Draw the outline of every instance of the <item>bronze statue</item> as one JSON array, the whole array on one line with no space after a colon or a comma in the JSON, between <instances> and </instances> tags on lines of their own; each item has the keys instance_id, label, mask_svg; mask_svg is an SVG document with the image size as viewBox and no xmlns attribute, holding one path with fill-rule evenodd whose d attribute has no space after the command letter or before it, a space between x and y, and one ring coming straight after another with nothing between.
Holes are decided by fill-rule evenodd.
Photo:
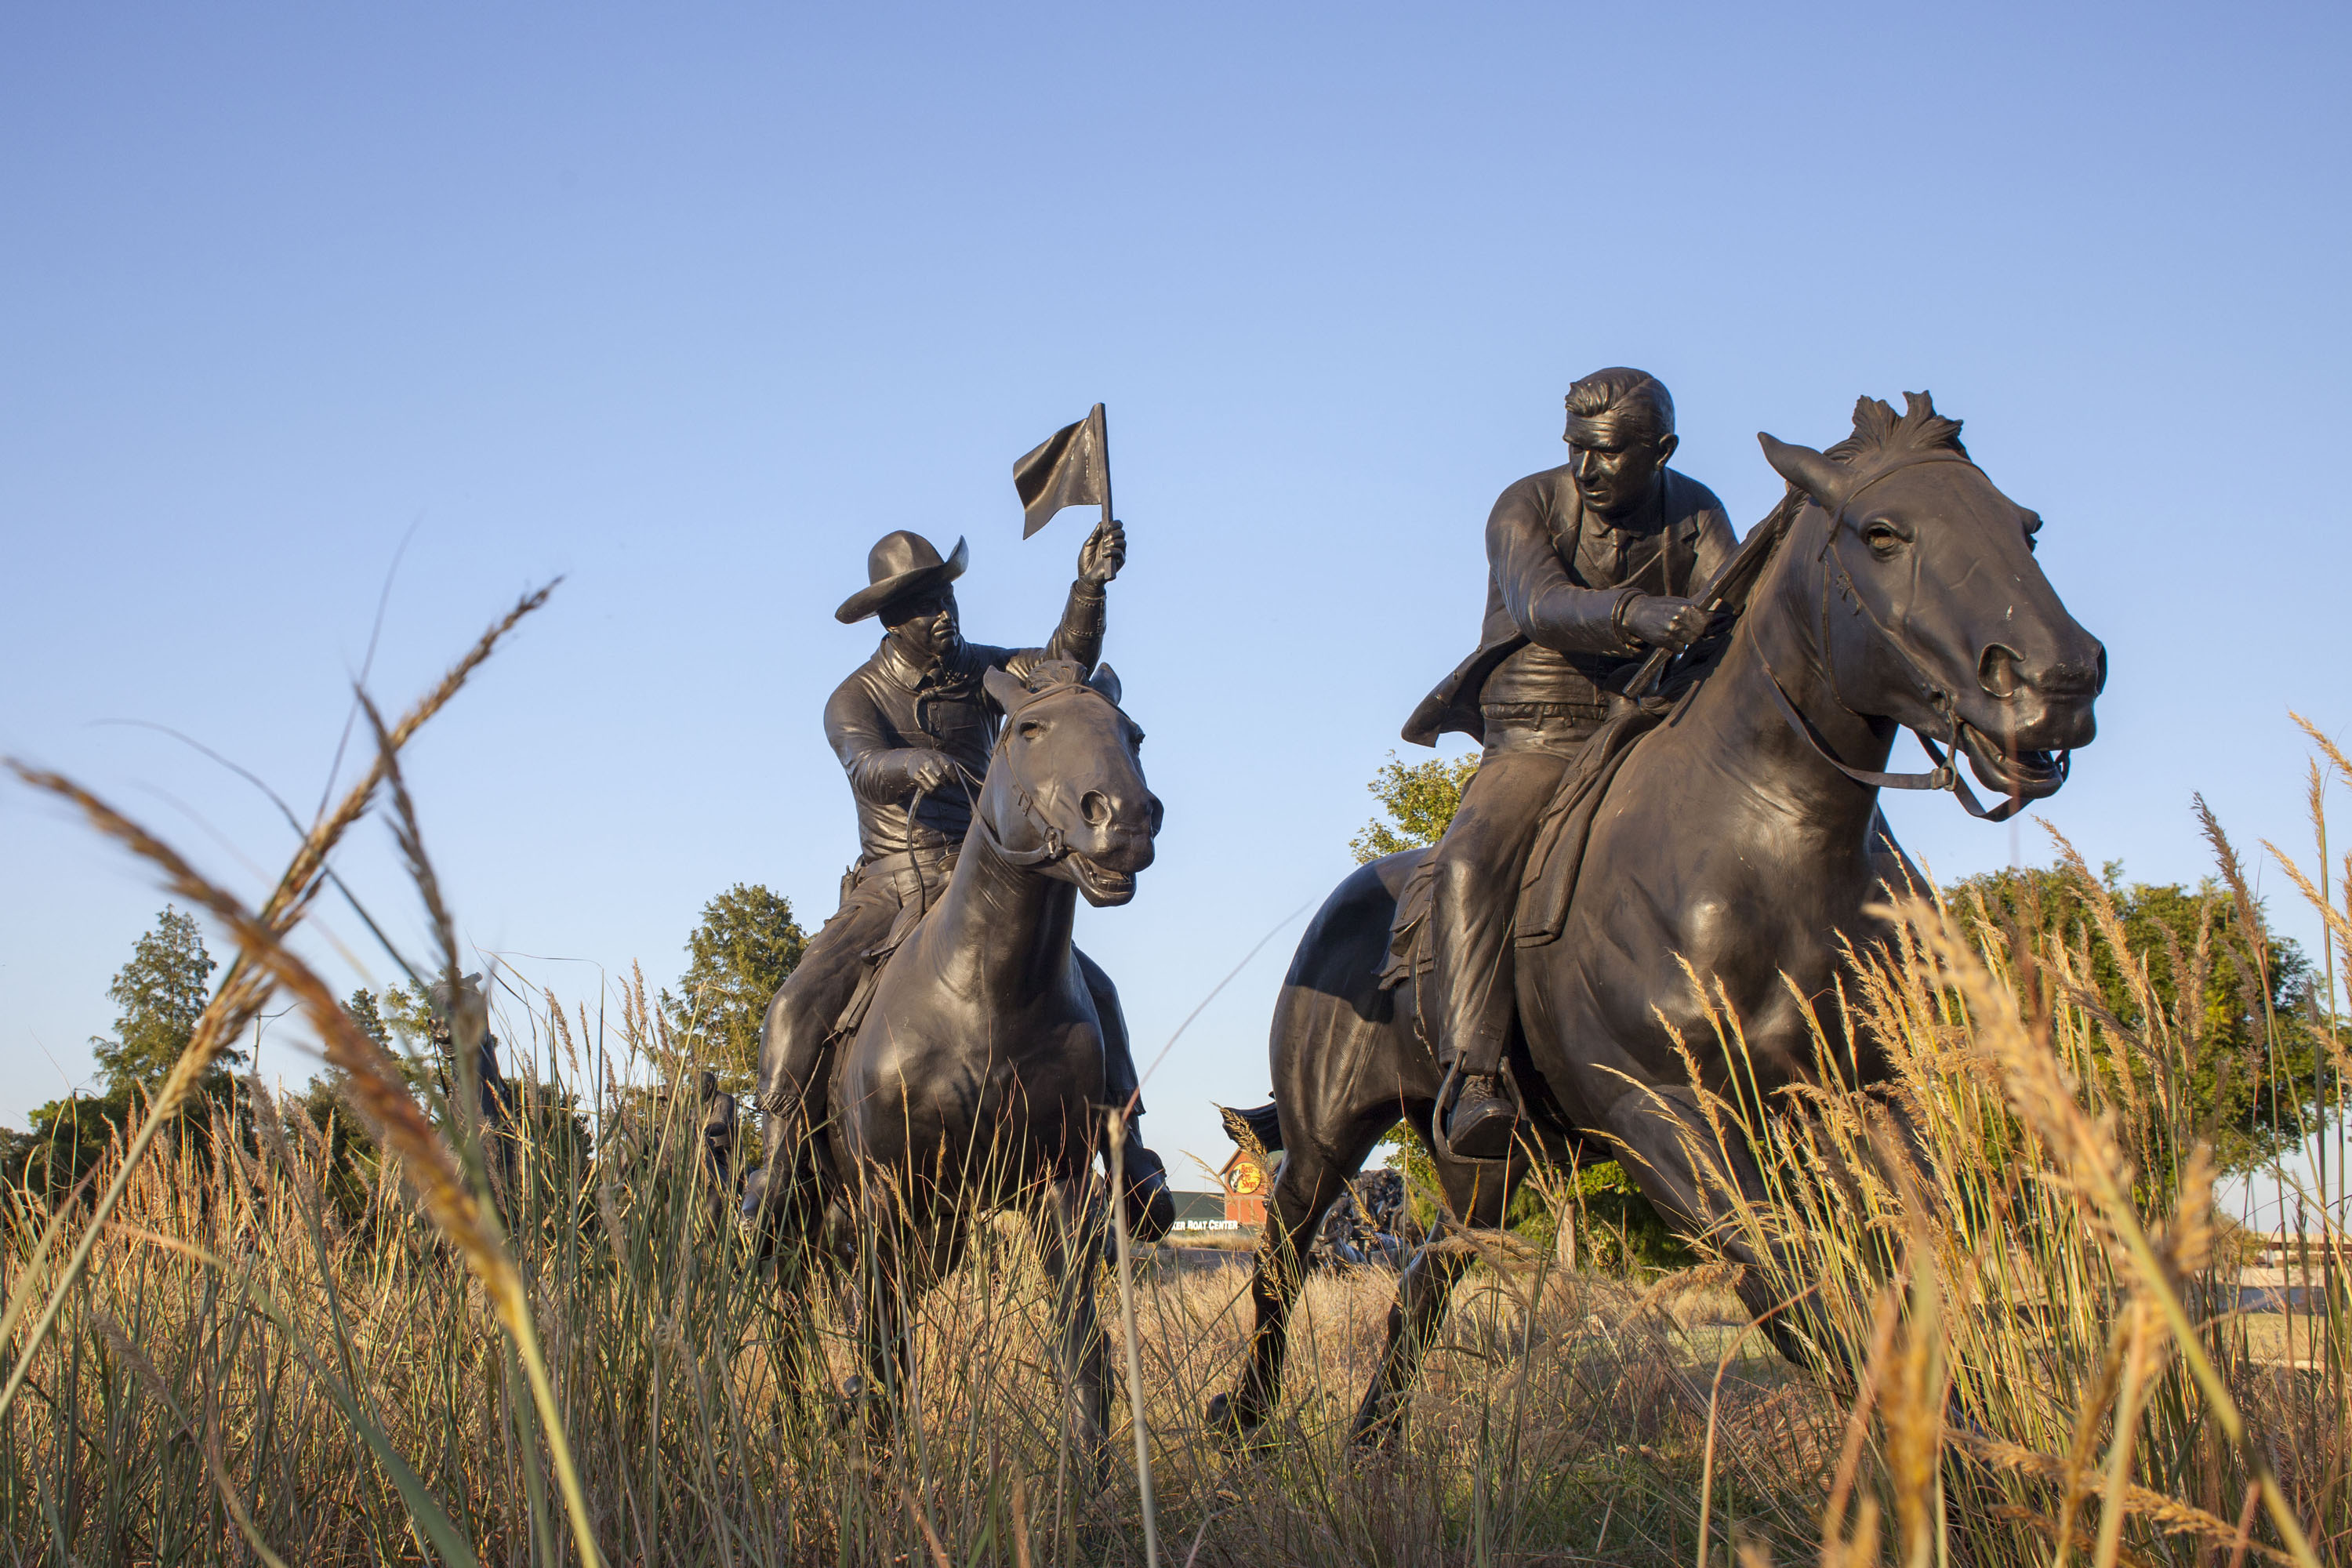
<instances>
[{"instance_id":1,"label":"bronze statue","mask_svg":"<svg viewBox=\"0 0 2352 1568\"><path fill-rule=\"evenodd\" d=\"M1485 529L1490 584L1479 648L1422 702L1402 735L1423 745L1453 730L1484 742L1484 753L1452 824L1433 854L1433 931L1439 1060L1456 1074L1443 1129L1453 1150L1469 1158L1497 1159L1509 1151L1517 1117L1498 1076L1514 1020L1511 923L1516 893L1538 816L1605 713L1607 695L1652 647L1685 648L1707 628L1708 619L1686 596L1727 560L1737 543L1719 500L1709 489L1666 466L1678 443L1668 390L1649 374L1618 366L1579 379L1567 395L1569 463L1517 480L1498 498Z\"/></svg>"},{"instance_id":2,"label":"bronze statue","mask_svg":"<svg viewBox=\"0 0 2352 1568\"><path fill-rule=\"evenodd\" d=\"M1088 1195L1106 1115L1125 1113L1111 1068L1125 1056L1115 994L1070 942L1077 895L1100 907L1126 903L1152 857L1162 808L1145 783L1137 754L1142 733L1119 707L1119 682L1107 666L1087 680L1078 663L1039 658L1014 670L989 663L979 677L1004 716L970 802L971 832L934 900L873 977L835 1069L828 1122L814 1144L814 1202L779 1205L784 1222L814 1228L832 1206L855 1211L870 1243L875 1274L858 1295L866 1385L877 1392L904 1387L911 1352L904 1313L917 1291L956 1265L976 1214L1024 1207L1058 1297L1057 1361L1073 1425L1087 1451L1100 1456L1108 1374L1094 1298Z\"/></svg>"},{"instance_id":3,"label":"bronze statue","mask_svg":"<svg viewBox=\"0 0 2352 1568\"><path fill-rule=\"evenodd\" d=\"M440 1058L436 1075L444 1099L455 1107L465 1076L459 1069L459 1037L469 1034L475 1038L474 1081L477 1111L490 1171L499 1178L501 1196L513 1182L517 1093L499 1069L497 1037L489 1031L488 1006L480 984L480 973L460 976L454 990L446 974L427 986L430 1017L428 1032Z\"/></svg>"},{"instance_id":4,"label":"bronze statue","mask_svg":"<svg viewBox=\"0 0 2352 1568\"><path fill-rule=\"evenodd\" d=\"M1588 745L1613 758L1613 780L1596 774L1547 806L1543 871L1503 896L1521 908L1514 989L1522 1026L1504 1060L1528 1111L1519 1146L1557 1163L1616 1156L1662 1213L1692 1235L1726 1214L1725 1186L1767 1203L1751 1152L1735 1143L1695 1173L1689 1150L1717 1151L1671 1035L1710 1039L1708 1011L1680 967L1685 957L1738 1018L1757 1091L1768 1097L1813 1070L1807 1005L1829 999L1842 972L1841 942L1884 942L1889 932L1864 909L1908 869L1876 808L1881 788L1949 788L1974 815L1998 818L2063 786L2070 751L2092 741L2105 650L2066 613L2032 553L2040 519L2000 492L1924 395L1908 395L1906 414L1861 399L1852 437L1823 453L1760 438L1789 494L1698 599L1740 614L1648 690L1620 700ZM1211 1420L1238 1431L1261 1423L1277 1395L1297 1265L1326 1207L1401 1114L1430 1138L1442 1076L1420 1025L1435 1008L1411 953L1391 962L1399 903L1426 849L1376 859L1341 883L1303 937L1278 1001L1270 1045L1276 1102L1244 1118L1266 1146L1286 1149L1254 1285L1258 1323L1239 1386L1212 1404ZM1402 1279L1384 1359L1356 1418L1360 1439L1386 1434L1467 1255L1425 1247ZM1498 1225L1528 1159L1475 1162L1432 1136L1438 1175L1455 1217L1475 1226ZM1796 1308L1764 1325L1785 1354L1836 1354ZM1917 732L1937 767L1927 775L1884 772L1898 730ZM1996 811L1978 805L1943 747L1964 753L1979 780L2009 799ZM1885 1077L1884 1048L1866 1037L1853 1042L1861 1079ZM1772 1306L1762 1270L1748 1269L1740 1293L1759 1316ZM1706 1088L1733 1093L1727 1062L1702 1062Z\"/></svg>"},{"instance_id":5,"label":"bronze statue","mask_svg":"<svg viewBox=\"0 0 2352 1568\"><path fill-rule=\"evenodd\" d=\"M700 1157L713 1194L713 1204L722 1215L731 1204L734 1185L733 1171L739 1109L734 1096L721 1089L716 1072L706 1069L699 1073L698 1083L700 1114L699 1131Z\"/></svg>"},{"instance_id":6,"label":"bronze statue","mask_svg":"<svg viewBox=\"0 0 2352 1568\"><path fill-rule=\"evenodd\" d=\"M964 572L969 553L962 539L944 560L928 539L905 530L884 536L868 555L869 584L843 602L835 616L846 625L877 615L887 631L877 652L836 688L825 708L824 731L848 777L858 816L860 858L845 879L842 901L771 1003L762 1031L759 1102L769 1117L770 1164L758 1184L763 1203L781 1202L791 1182L809 1175L826 1119L847 1109L829 1104L832 1041L873 954L900 924L936 904L974 829L971 784L984 773L1000 730L989 681L1007 674L1017 683L1056 660L1092 669L1099 655L1105 630L1105 590L1125 562L1124 530L1107 520L1085 542L1059 627L1045 647L1015 649L969 643L962 638L952 583ZM1097 965L1080 952L1074 960L1087 983L1106 1053L1104 1093L1140 1118L1138 1081L1114 985ZM1162 1163L1130 1134L1125 1163L1139 1235L1155 1240L1174 1219Z\"/></svg>"}]
</instances>

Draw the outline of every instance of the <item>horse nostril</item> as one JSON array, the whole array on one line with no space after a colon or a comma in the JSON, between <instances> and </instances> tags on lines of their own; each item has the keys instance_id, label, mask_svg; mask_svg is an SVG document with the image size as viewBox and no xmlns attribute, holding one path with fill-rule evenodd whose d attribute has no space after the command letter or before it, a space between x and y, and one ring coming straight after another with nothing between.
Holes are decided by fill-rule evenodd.
<instances>
[{"instance_id":1,"label":"horse nostril","mask_svg":"<svg viewBox=\"0 0 2352 1568\"><path fill-rule=\"evenodd\" d=\"M1156 837L1161 828L1164 817L1164 805L1156 795L1150 797L1149 814L1150 817L1149 830L1151 836Z\"/></svg>"},{"instance_id":2,"label":"horse nostril","mask_svg":"<svg viewBox=\"0 0 2352 1568\"><path fill-rule=\"evenodd\" d=\"M1113 816L1113 807L1108 798L1100 792L1089 790L1084 794L1079 804L1081 815L1091 826L1101 827Z\"/></svg>"},{"instance_id":3,"label":"horse nostril","mask_svg":"<svg viewBox=\"0 0 2352 1568\"><path fill-rule=\"evenodd\" d=\"M1987 646L1979 658L1979 674L1980 688L1996 698L2006 699L2014 695L2020 683L2018 676L2019 654L2004 645L1994 643Z\"/></svg>"}]
</instances>

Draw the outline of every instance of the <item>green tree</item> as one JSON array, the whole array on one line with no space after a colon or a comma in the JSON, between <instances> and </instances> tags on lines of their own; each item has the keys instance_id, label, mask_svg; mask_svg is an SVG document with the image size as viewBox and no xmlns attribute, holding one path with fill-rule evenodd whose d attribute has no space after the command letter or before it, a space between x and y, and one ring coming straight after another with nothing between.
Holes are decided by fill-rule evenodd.
<instances>
[{"instance_id":1,"label":"green tree","mask_svg":"<svg viewBox=\"0 0 2352 1568\"><path fill-rule=\"evenodd\" d=\"M786 899L760 885L737 884L708 901L686 947L690 963L680 979L680 996L663 991L660 1003L674 1035L693 1058L716 1071L730 1092L750 1088L755 1076L761 1031L771 998L802 957L806 940Z\"/></svg>"},{"instance_id":2,"label":"green tree","mask_svg":"<svg viewBox=\"0 0 2352 1568\"><path fill-rule=\"evenodd\" d=\"M75 1095L37 1107L23 1134L0 1133L0 1174L52 1196L69 1187L92 1167L156 1089L186 1047L209 996L209 977L216 965L206 951L194 918L167 904L154 929L142 936L109 987L108 996L120 1009L113 1035L91 1039L101 1079L98 1093ZM231 1068L244 1059L242 1053L229 1048L217 1056L178 1115L184 1127L200 1131L210 1124L210 1102L231 1103L236 1090Z\"/></svg>"},{"instance_id":3,"label":"green tree","mask_svg":"<svg viewBox=\"0 0 2352 1568\"><path fill-rule=\"evenodd\" d=\"M2205 1137L2225 1171L2248 1172L2298 1144L2333 1105L2337 1088L2313 1016L2321 1001L2311 963L2295 942L2270 931L2261 903L2250 902L2251 926L2235 900L2210 879L2196 887L2126 881L2120 861L2103 866L2096 887L2065 866L2000 870L1963 879L1945 894L1956 914L1968 917L1979 905L1997 925L2053 937L2088 959L2101 1005L2123 1033L2145 1037L2155 1024L2190 1042L2186 1073L2176 1077L2146 1048L2112 1049L2104 1064L2110 1072L2129 1073L2137 1093L2169 1095L2177 1108L2172 1129L2183 1140ZM2094 892L2103 893L2116 913L2129 960L2144 964L2158 1018L2151 1020L2125 972L2125 958L2100 931L2093 906ZM2110 1046L2125 1043L2110 1029Z\"/></svg>"},{"instance_id":4,"label":"green tree","mask_svg":"<svg viewBox=\"0 0 2352 1568\"><path fill-rule=\"evenodd\" d=\"M138 938L131 959L117 973L107 994L121 1008L112 1038L94 1037L90 1042L102 1077L110 1087L131 1082L151 1090L159 1085L187 1045L209 996L209 976L217 964L207 953L194 918L167 904L154 930ZM243 1058L238 1052L224 1051L208 1072L204 1087L210 1092L229 1079L228 1068Z\"/></svg>"},{"instance_id":5,"label":"green tree","mask_svg":"<svg viewBox=\"0 0 2352 1568\"><path fill-rule=\"evenodd\" d=\"M349 1072L331 1065L311 1078L289 1106L299 1109L327 1137L329 1147L328 1195L347 1223L355 1222L364 1211L368 1190L375 1176L380 1160L378 1145L352 1090ZM347 1016L377 1045L390 1051L392 1037L375 996L362 986L354 990L342 1005Z\"/></svg>"},{"instance_id":6,"label":"green tree","mask_svg":"<svg viewBox=\"0 0 2352 1568\"><path fill-rule=\"evenodd\" d=\"M1389 815L1387 822L1374 818L1349 844L1359 864L1405 849L1435 843L1454 814L1463 793L1479 763L1475 752L1452 760L1437 758L1415 763L1403 763L1392 752L1367 787Z\"/></svg>"},{"instance_id":7,"label":"green tree","mask_svg":"<svg viewBox=\"0 0 2352 1568\"><path fill-rule=\"evenodd\" d=\"M364 988L356 988L343 1004L344 1009L355 1024L379 1047L389 1050L391 1047L391 1033L375 997Z\"/></svg>"}]
</instances>

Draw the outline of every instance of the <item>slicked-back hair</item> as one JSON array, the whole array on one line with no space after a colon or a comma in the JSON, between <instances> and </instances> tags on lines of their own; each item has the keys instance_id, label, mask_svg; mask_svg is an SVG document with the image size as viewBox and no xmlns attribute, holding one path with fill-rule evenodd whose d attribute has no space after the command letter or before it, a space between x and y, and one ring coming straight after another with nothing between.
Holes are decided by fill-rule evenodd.
<instances>
[{"instance_id":1,"label":"slicked-back hair","mask_svg":"<svg viewBox=\"0 0 2352 1568\"><path fill-rule=\"evenodd\" d=\"M1642 426L1654 439L1675 433L1675 416L1672 399L1665 386L1649 373L1628 367L1610 367L1591 374L1573 383L1566 397L1567 413L1572 417L1590 419L1613 414L1626 425Z\"/></svg>"}]
</instances>

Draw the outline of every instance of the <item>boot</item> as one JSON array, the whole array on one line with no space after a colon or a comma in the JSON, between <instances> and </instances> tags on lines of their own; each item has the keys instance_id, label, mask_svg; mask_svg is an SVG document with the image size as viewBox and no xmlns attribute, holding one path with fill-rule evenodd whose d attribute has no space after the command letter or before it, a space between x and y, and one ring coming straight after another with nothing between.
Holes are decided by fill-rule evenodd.
<instances>
[{"instance_id":1,"label":"boot","mask_svg":"<svg viewBox=\"0 0 2352 1568\"><path fill-rule=\"evenodd\" d=\"M783 1225L792 1205L813 1192L814 1155L807 1110L800 1095L786 1089L771 1097L766 1105L765 1164L746 1175L740 1210L742 1219L772 1238Z\"/></svg>"},{"instance_id":2,"label":"boot","mask_svg":"<svg viewBox=\"0 0 2352 1568\"><path fill-rule=\"evenodd\" d=\"M1465 1073L1444 1124L1445 1140L1454 1153L1462 1159L1501 1160L1508 1157L1518 1119L1513 1104L1503 1095L1496 1073Z\"/></svg>"},{"instance_id":3,"label":"boot","mask_svg":"<svg viewBox=\"0 0 2352 1568\"><path fill-rule=\"evenodd\" d=\"M1139 1242L1158 1242L1171 1232L1175 1220L1174 1205L1162 1160L1156 1152L1134 1140L1131 1133L1123 1153L1127 1216L1130 1237Z\"/></svg>"}]
</instances>

